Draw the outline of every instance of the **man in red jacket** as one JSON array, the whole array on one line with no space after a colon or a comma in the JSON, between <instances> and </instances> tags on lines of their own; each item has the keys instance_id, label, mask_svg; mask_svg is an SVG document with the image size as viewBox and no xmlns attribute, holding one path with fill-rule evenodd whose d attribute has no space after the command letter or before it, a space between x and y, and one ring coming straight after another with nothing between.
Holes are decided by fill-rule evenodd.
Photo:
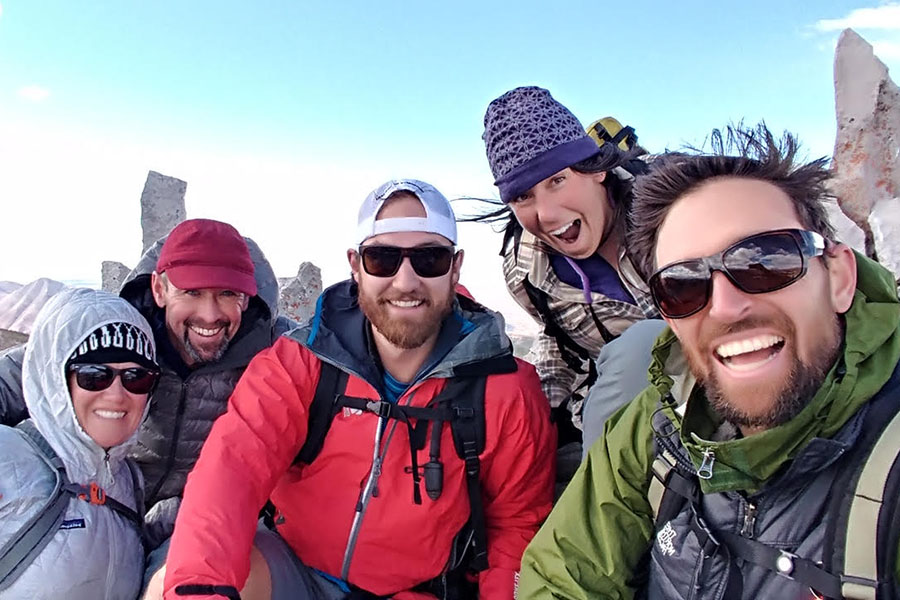
<instances>
[{"instance_id":1,"label":"man in red jacket","mask_svg":"<svg viewBox=\"0 0 900 600\"><path fill-rule=\"evenodd\" d=\"M459 548L474 549L477 580L481 599L512 599L522 552L551 508L554 475L555 435L536 373L530 365L513 358L501 317L455 292L464 253L456 248L456 226L450 204L434 187L416 180L390 181L370 193L360 209L356 249L347 250L353 278L323 292L313 321L283 337L251 362L230 400L228 411L216 422L187 485L168 559L164 597L239 598L287 599L390 598L405 600L445 597L461 592ZM324 373L339 373L345 381L331 397L328 427L314 459L294 460L308 439L314 397ZM449 414L483 420L481 452L462 460ZM466 412L440 393L463 380L478 380L485 399ZM257 526L257 514L270 498L276 508L274 532ZM462 531L474 531L475 544L456 543ZM478 549L479 527L466 525L481 520L484 548Z\"/></svg>"}]
</instances>

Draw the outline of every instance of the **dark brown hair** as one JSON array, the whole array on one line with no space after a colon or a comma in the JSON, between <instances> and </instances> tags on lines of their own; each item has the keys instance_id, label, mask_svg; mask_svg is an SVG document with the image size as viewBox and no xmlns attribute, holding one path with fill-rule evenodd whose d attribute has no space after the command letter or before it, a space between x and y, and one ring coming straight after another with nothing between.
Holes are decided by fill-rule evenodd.
<instances>
[{"instance_id":1,"label":"dark brown hair","mask_svg":"<svg viewBox=\"0 0 900 600\"><path fill-rule=\"evenodd\" d=\"M633 176L645 173L648 167L645 162L638 157L638 151L644 152L639 146L637 150L623 151L611 143L606 143L598 148L598 153L589 158L574 164L570 168L578 173L587 174L607 171L608 175L603 183L615 209L613 221L617 223L625 219L631 205L633 177L621 177L614 169L620 167ZM488 208L479 214L457 218L461 222L482 222L499 224L504 234L500 254L505 254L508 245L523 229L513 215L509 205L496 200L468 198Z\"/></svg>"},{"instance_id":2,"label":"dark brown hair","mask_svg":"<svg viewBox=\"0 0 900 600\"><path fill-rule=\"evenodd\" d=\"M649 175L639 178L635 186L626 237L628 251L645 281L655 270L655 251L658 230L674 202L715 178L736 177L766 181L776 186L789 196L802 226L832 240L834 231L829 222L823 201L829 196L826 184L830 176L826 157L800 164L796 161L800 143L786 131L778 141L762 121L756 127L744 127L741 123L730 125L724 130L713 130L710 139L711 151L707 153L693 148L683 152L669 152L656 159Z\"/></svg>"}]
</instances>

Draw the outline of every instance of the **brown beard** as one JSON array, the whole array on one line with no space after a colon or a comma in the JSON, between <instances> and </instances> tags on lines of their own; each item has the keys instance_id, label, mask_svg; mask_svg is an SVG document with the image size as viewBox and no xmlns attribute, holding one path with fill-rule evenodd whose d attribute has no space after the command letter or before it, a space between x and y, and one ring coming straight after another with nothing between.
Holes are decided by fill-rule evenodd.
<instances>
[{"instance_id":1,"label":"brown beard","mask_svg":"<svg viewBox=\"0 0 900 600\"><path fill-rule=\"evenodd\" d=\"M444 319L451 311L452 302L454 295L452 288L446 298L436 304L432 304L431 299L420 297L372 297L363 290L363 286L359 286L358 291L359 304L364 314L375 329L385 337L390 343L399 348L407 350L420 347L431 337L438 332ZM415 321L406 319L392 319L388 314L386 306L389 300L423 300L427 312L421 318Z\"/></svg>"},{"instance_id":2,"label":"brown beard","mask_svg":"<svg viewBox=\"0 0 900 600\"><path fill-rule=\"evenodd\" d=\"M743 429L766 430L788 422L795 417L807 406L823 383L831 366L837 361L841 337L841 319L835 314L832 322L823 326L833 332L818 344L810 362L804 362L796 355L796 343L787 344L779 351L792 353L790 371L782 384L753 390L754 395L771 395L771 400L767 403L770 408L763 414L750 414L744 409L740 398L729 396L729 392L722 387L713 369L702 363L703 359L693 353L687 353L688 362L699 383L704 388L708 401L720 417ZM753 318L730 325L706 338L747 330L772 321ZM790 324L779 320L782 331L790 332L787 341L796 341L796 334ZM713 352L705 351L701 356L710 357ZM709 344L702 344L702 348L709 348Z\"/></svg>"}]
</instances>

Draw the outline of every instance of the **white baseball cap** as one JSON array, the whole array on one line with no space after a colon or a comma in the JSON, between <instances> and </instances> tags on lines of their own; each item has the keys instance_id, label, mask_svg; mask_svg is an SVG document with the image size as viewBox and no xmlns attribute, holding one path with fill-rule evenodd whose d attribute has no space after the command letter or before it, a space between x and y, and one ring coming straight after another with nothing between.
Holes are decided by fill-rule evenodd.
<instances>
[{"instance_id":1,"label":"white baseball cap","mask_svg":"<svg viewBox=\"0 0 900 600\"><path fill-rule=\"evenodd\" d=\"M356 243L361 244L370 237L384 233L407 232L420 232L433 233L443 236L455 245L457 241L457 231L455 217L449 202L438 190L428 183L413 179L390 180L369 193L359 210ZM376 219L378 214L384 203L394 192L407 192L419 199L425 210L427 217L401 217Z\"/></svg>"}]
</instances>

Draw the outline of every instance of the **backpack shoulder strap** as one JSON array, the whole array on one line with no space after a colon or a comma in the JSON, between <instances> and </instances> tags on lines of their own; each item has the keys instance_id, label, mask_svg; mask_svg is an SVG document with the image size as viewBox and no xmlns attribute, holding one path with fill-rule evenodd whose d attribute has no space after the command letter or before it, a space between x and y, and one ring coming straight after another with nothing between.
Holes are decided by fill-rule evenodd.
<instances>
[{"instance_id":1,"label":"backpack shoulder strap","mask_svg":"<svg viewBox=\"0 0 900 600\"><path fill-rule=\"evenodd\" d=\"M455 448L459 456L465 463L466 480L470 506L470 519L473 531L473 542L474 555L469 566L477 572L488 568L486 523L481 493L480 474L480 456L485 446L485 421L484 408L486 375L474 377L457 377L449 380L447 393L450 397L450 406L453 416L450 423Z\"/></svg>"},{"instance_id":2,"label":"backpack shoulder strap","mask_svg":"<svg viewBox=\"0 0 900 600\"><path fill-rule=\"evenodd\" d=\"M132 459L128 457L125 461L130 473L132 482L133 493L137 510L141 523L141 528L143 528L143 518L145 511L144 503L145 501L143 486L143 479L138 464Z\"/></svg>"},{"instance_id":3,"label":"backpack shoulder strap","mask_svg":"<svg viewBox=\"0 0 900 600\"><path fill-rule=\"evenodd\" d=\"M538 312L544 325L544 333L555 340L562 359L573 372L587 376L581 386L588 390L596 380L597 376L595 364L588 351L573 340L568 334L556 321L549 307L548 294L534 286L526 275L522 283L530 302ZM591 307L587 306L592 316L596 322L596 317ZM601 335L606 341L605 328L600 329ZM588 362L588 369L584 369L584 362Z\"/></svg>"},{"instance_id":4,"label":"backpack shoulder strap","mask_svg":"<svg viewBox=\"0 0 900 600\"><path fill-rule=\"evenodd\" d=\"M656 456L651 466L648 496L657 531L679 512L685 502L696 502L699 497L699 483L692 465L687 457L682 456L678 430L662 410L662 404L674 402L670 395L666 400L660 402L652 417L652 426L655 433L654 442Z\"/></svg>"},{"instance_id":5,"label":"backpack shoulder strap","mask_svg":"<svg viewBox=\"0 0 900 600\"><path fill-rule=\"evenodd\" d=\"M9 587L45 547L58 529L71 497L65 491L68 482L62 462L30 420L26 420L15 427L25 434L25 438L47 462L55 472L56 479L53 490L45 505L14 534L0 549L0 591Z\"/></svg>"},{"instance_id":6,"label":"backpack shoulder strap","mask_svg":"<svg viewBox=\"0 0 900 600\"><path fill-rule=\"evenodd\" d=\"M900 412L897 412L881 433L871 452L862 467L847 513L842 593L847 597L872 599L879 598L896 598L896 594L884 595L878 592L887 587L894 587L892 582L897 556L898 533L897 529L898 511L898 494L900 487Z\"/></svg>"},{"instance_id":7,"label":"backpack shoulder strap","mask_svg":"<svg viewBox=\"0 0 900 600\"><path fill-rule=\"evenodd\" d=\"M346 389L348 374L329 363L320 360L321 370L319 379L309 411L309 421L306 440L296 456L293 464L301 463L308 464L312 463L320 453L335 414L335 402L337 398Z\"/></svg>"}]
</instances>

